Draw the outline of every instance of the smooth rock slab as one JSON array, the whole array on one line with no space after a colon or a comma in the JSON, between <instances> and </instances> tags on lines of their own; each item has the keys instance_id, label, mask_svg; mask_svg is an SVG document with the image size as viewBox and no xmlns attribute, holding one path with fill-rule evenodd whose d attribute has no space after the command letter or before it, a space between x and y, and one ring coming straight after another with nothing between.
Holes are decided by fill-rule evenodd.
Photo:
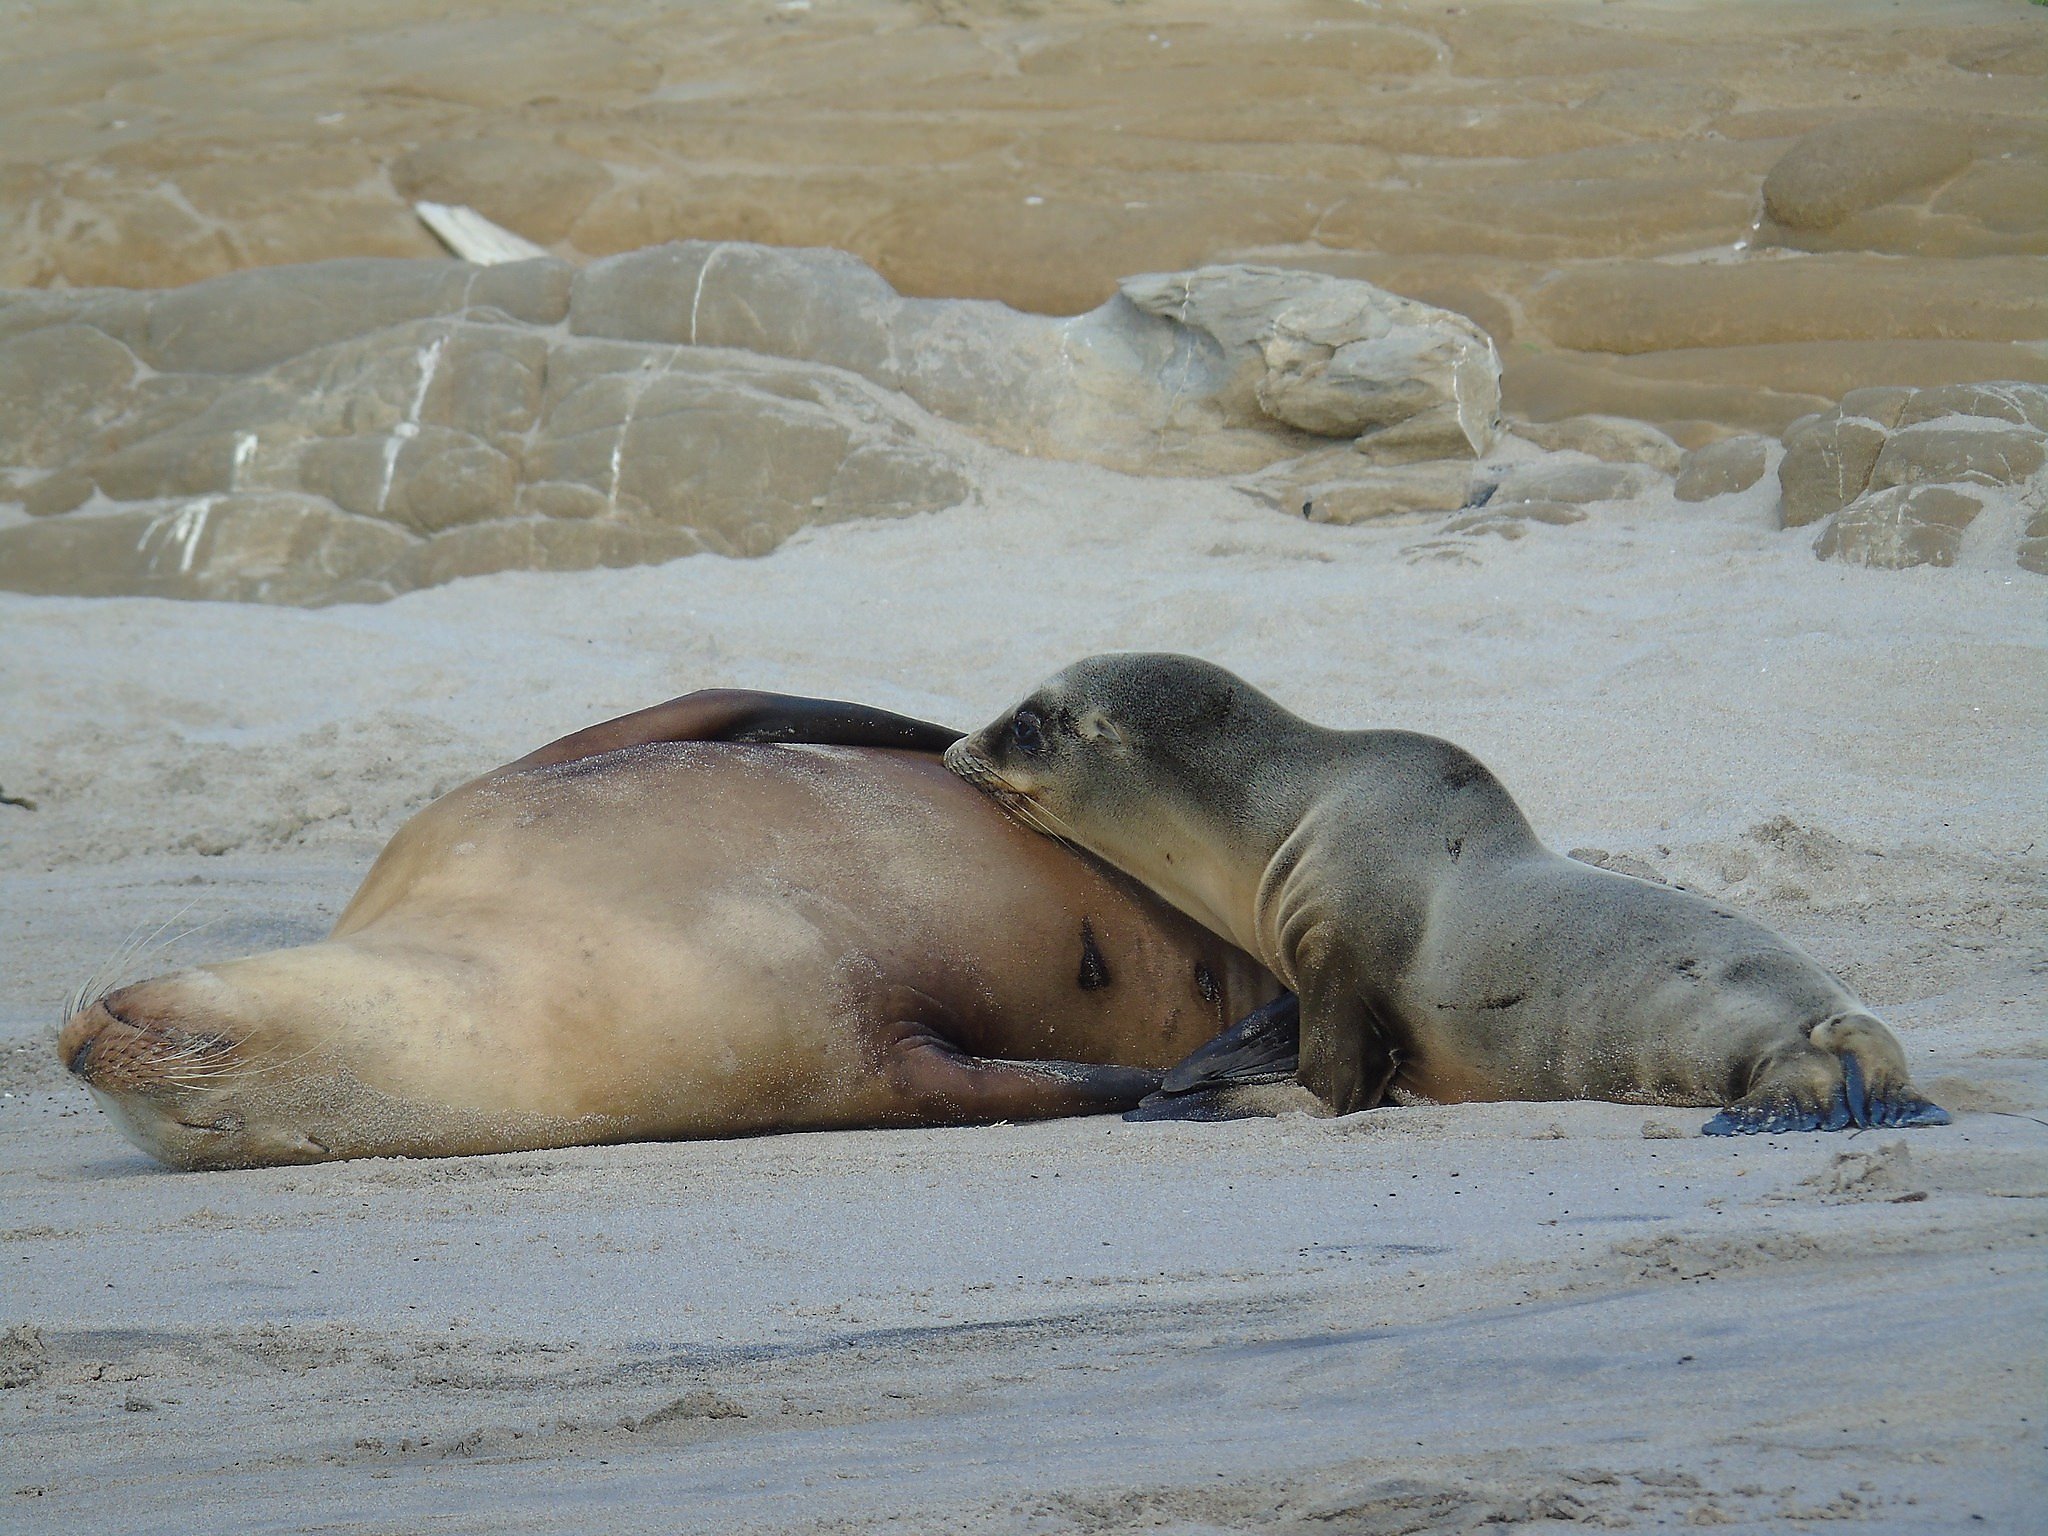
<instances>
[{"instance_id":1,"label":"smooth rock slab","mask_svg":"<svg viewBox=\"0 0 2048 1536\"><path fill-rule=\"evenodd\" d=\"M129 592L294 603L377 599L443 580L505 568L559 569L666 559L703 550L755 556L814 523L942 509L972 495L972 480L944 426L900 396L834 367L718 349L579 339L554 328L568 310L568 270L548 261L487 270L456 263L356 262L244 274L124 305L87 293L68 306L42 295L0 304L0 410L7 424L4 485L22 510L0 525L0 584L19 590L88 594Z\"/></svg>"},{"instance_id":2,"label":"smooth rock slab","mask_svg":"<svg viewBox=\"0 0 2048 1536\"><path fill-rule=\"evenodd\" d=\"M1971 161L1978 135L1969 126L1916 113L1876 114L1829 124L1801 137L1771 169L1763 184L1765 211L1774 222L1792 231L1826 231L1850 215L1951 175Z\"/></svg>"},{"instance_id":3,"label":"smooth rock slab","mask_svg":"<svg viewBox=\"0 0 2048 1536\"><path fill-rule=\"evenodd\" d=\"M403 589L390 572L411 556L417 542L390 525L350 515L317 498L283 493L199 497L174 509L135 509L53 519L0 530L0 584L14 590L84 596L137 595L310 605L340 600L377 600Z\"/></svg>"}]
</instances>

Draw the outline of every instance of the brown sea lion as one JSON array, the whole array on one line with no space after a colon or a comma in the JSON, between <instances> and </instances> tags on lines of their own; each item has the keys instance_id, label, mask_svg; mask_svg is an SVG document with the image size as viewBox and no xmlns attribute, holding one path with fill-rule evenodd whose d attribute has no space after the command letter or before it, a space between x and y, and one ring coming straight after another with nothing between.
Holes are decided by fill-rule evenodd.
<instances>
[{"instance_id":1,"label":"brown sea lion","mask_svg":"<svg viewBox=\"0 0 2048 1536\"><path fill-rule=\"evenodd\" d=\"M699 693L578 733L458 788L420 812L389 843L326 940L127 985L85 1005L62 1027L58 1051L132 1142L174 1167L223 1167L382 1155L425 1156L812 1128L938 1124L1052 1116L1126 1108L1158 1084L1161 1069L1278 989L1256 964L1095 861L1023 830L944 768L937 753L959 733L858 706L741 692Z\"/></svg>"},{"instance_id":2,"label":"brown sea lion","mask_svg":"<svg viewBox=\"0 0 2048 1536\"><path fill-rule=\"evenodd\" d=\"M1716 1133L1947 1123L1947 1115L1912 1089L1900 1043L1838 980L1786 939L1706 898L1565 859L1543 846L1501 783L1470 754L1443 740L1395 730L1333 731L1307 723L1226 670L1185 656L1122 654L1079 661L947 754L950 765L1043 828L1095 853L1258 958L1298 995L1259 1012L1168 1075L1167 1094L1195 1093L1185 1111L1206 1116L1227 1107L1227 1084L1287 1072L1338 1113L1375 1106L1395 1087L1435 1101L1589 1099L1724 1107L1705 1128Z\"/></svg>"}]
</instances>

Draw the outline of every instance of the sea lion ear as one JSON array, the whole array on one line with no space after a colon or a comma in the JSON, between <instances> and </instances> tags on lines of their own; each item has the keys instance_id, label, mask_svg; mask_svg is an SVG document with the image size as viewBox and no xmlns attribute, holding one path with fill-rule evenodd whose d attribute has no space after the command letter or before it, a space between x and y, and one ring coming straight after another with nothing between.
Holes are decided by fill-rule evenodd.
<instances>
[{"instance_id":1,"label":"sea lion ear","mask_svg":"<svg viewBox=\"0 0 2048 1536\"><path fill-rule=\"evenodd\" d=\"M1128 746L1128 737L1125 731L1112 719L1099 711L1089 710L1075 720L1076 733L1085 741L1098 742L1104 745L1120 750Z\"/></svg>"}]
</instances>

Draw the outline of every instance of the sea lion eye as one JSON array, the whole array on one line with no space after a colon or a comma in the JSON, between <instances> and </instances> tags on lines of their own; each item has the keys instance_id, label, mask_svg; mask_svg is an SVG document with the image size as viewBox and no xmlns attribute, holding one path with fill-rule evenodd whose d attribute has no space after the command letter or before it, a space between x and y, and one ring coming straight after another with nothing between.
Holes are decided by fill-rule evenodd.
<instances>
[{"instance_id":1,"label":"sea lion eye","mask_svg":"<svg viewBox=\"0 0 2048 1536\"><path fill-rule=\"evenodd\" d=\"M1012 725L1012 737L1017 749L1028 755L1037 755L1045 749L1045 742L1040 717L1028 709L1017 712Z\"/></svg>"}]
</instances>

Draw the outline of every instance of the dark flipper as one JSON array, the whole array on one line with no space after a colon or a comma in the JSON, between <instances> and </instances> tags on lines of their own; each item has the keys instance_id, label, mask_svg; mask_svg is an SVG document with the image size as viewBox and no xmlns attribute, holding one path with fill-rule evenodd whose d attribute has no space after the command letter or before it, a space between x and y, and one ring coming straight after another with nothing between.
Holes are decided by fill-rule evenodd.
<instances>
[{"instance_id":1,"label":"dark flipper","mask_svg":"<svg viewBox=\"0 0 2048 1536\"><path fill-rule=\"evenodd\" d=\"M1300 1036L1300 1003L1295 994L1287 991L1248 1015L1238 1023L1206 1043L1168 1071L1161 1085L1163 1092L1184 1093L1204 1085L1264 1083L1291 1078L1296 1071Z\"/></svg>"},{"instance_id":2,"label":"dark flipper","mask_svg":"<svg viewBox=\"0 0 2048 1536\"><path fill-rule=\"evenodd\" d=\"M1237 1107L1243 1100L1236 1089L1291 1080L1295 1075L1299 1047L1300 1005L1294 993L1283 993L1195 1051L1167 1072L1159 1090L1124 1115L1127 1120L1173 1120L1216 1121L1247 1117L1259 1111Z\"/></svg>"},{"instance_id":3,"label":"dark flipper","mask_svg":"<svg viewBox=\"0 0 2048 1536\"><path fill-rule=\"evenodd\" d=\"M703 690L572 733L517 761L514 767L539 767L571 762L616 750L655 742L700 741L807 744L896 749L939 754L965 733L946 727L858 704L747 690Z\"/></svg>"},{"instance_id":4,"label":"dark flipper","mask_svg":"<svg viewBox=\"0 0 2048 1536\"><path fill-rule=\"evenodd\" d=\"M1179 1093L1154 1092L1122 1115L1123 1120L1134 1122L1171 1120L1209 1123L1266 1116L1271 1112L1245 1103L1248 1097L1240 1086L1225 1084L1202 1087Z\"/></svg>"},{"instance_id":5,"label":"dark flipper","mask_svg":"<svg viewBox=\"0 0 2048 1536\"><path fill-rule=\"evenodd\" d=\"M1133 1106L1158 1087L1158 1071L1063 1061L1018 1061L967 1055L935 1033L914 1029L905 1031L887 1050L886 1072L906 1101L906 1118L918 1124L981 1123L1112 1112Z\"/></svg>"},{"instance_id":6,"label":"dark flipper","mask_svg":"<svg viewBox=\"0 0 2048 1536\"><path fill-rule=\"evenodd\" d=\"M1925 1127L1951 1124L1950 1114L1903 1084L1884 1091L1871 1091L1862 1063L1854 1051L1843 1051L1840 1056L1842 1078L1825 1100L1774 1084L1754 1092L1721 1111L1701 1128L1704 1135L1766 1134L1799 1131L1838 1131L1852 1127Z\"/></svg>"}]
</instances>

